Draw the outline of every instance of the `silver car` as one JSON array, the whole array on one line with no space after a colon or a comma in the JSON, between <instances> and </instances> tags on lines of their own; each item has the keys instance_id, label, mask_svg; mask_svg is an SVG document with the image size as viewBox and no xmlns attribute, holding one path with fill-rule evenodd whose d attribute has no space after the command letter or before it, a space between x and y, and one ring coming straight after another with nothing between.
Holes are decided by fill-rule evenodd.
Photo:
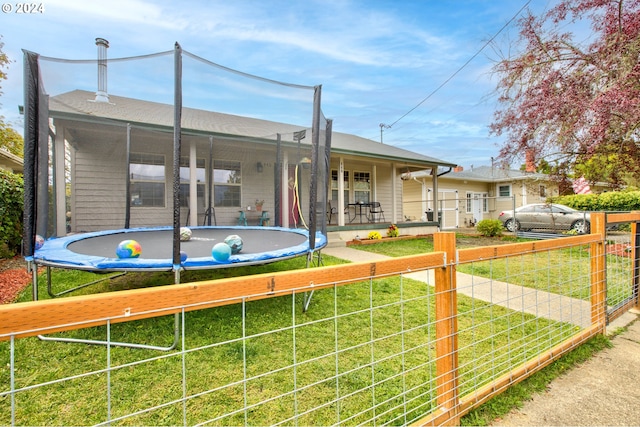
<instances>
[{"instance_id":1,"label":"silver car","mask_svg":"<svg viewBox=\"0 0 640 427\"><path fill-rule=\"evenodd\" d=\"M563 205L541 203L525 205L515 209L515 217L513 210L504 211L500 213L499 218L506 229L513 232L520 230L527 231L536 229L541 230L573 230L579 234L586 234L590 232L590 217L588 212L579 211Z\"/></svg>"}]
</instances>

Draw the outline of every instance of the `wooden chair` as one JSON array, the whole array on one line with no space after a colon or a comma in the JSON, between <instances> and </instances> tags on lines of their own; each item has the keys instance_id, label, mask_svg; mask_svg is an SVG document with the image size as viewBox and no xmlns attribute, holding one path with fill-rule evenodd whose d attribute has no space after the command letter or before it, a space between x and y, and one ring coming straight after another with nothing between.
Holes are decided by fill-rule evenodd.
<instances>
[{"instance_id":1,"label":"wooden chair","mask_svg":"<svg viewBox=\"0 0 640 427\"><path fill-rule=\"evenodd\" d=\"M380 220L385 221L384 212L379 202L371 202L369 206L369 221L372 222L380 222Z\"/></svg>"}]
</instances>

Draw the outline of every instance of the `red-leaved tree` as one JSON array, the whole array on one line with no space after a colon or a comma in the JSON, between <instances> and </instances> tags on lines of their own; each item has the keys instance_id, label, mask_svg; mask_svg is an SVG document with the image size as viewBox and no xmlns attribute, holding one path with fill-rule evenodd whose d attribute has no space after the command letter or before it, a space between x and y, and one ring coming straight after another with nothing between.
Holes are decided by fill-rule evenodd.
<instances>
[{"instance_id":1,"label":"red-leaved tree","mask_svg":"<svg viewBox=\"0 0 640 427\"><path fill-rule=\"evenodd\" d=\"M640 179L640 0L563 0L545 14L537 17L528 12L519 22L520 36L518 47L521 51L516 57L503 59L493 67L500 79L498 85L500 107L496 112L491 128L493 134L506 136L499 157L508 163L525 157L525 153L530 152L536 160L545 158L560 176L583 176L590 182L608 182L614 187ZM584 34L584 24L589 24L590 32Z\"/></svg>"}]
</instances>

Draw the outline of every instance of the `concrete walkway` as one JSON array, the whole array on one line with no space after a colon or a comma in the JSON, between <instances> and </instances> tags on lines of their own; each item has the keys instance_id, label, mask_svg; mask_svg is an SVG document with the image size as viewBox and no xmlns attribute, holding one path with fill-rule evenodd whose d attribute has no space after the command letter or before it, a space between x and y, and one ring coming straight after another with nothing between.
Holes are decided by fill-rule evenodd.
<instances>
[{"instance_id":1,"label":"concrete walkway","mask_svg":"<svg viewBox=\"0 0 640 427\"><path fill-rule=\"evenodd\" d=\"M612 339L613 347L600 352L580 366L566 373L552 382L543 393L536 395L520 408L511 412L501 419L495 420L491 425L502 426L640 426L640 324L637 320L640 312L632 310L607 326L607 333L623 331ZM506 305L517 310L524 310L540 316L549 316L558 320L576 322L576 313L580 323L588 324L590 309L584 306L584 302L508 284L492 281L458 273L457 286L459 291L471 297ZM324 248L323 253L354 262L369 262L389 258L383 255L374 254L346 247ZM433 276L422 273L411 273L413 279L434 283ZM545 301L541 308L536 306L541 301Z\"/></svg>"},{"instance_id":2,"label":"concrete walkway","mask_svg":"<svg viewBox=\"0 0 640 427\"><path fill-rule=\"evenodd\" d=\"M573 323L583 328L590 326L590 303L585 301L494 280L457 272L457 290L461 294L480 300L537 316L558 321ZM331 247L323 249L323 253L354 262L372 262L391 258L384 255L372 253L347 247ZM431 270L406 274L407 277L434 285L434 272Z\"/></svg>"}]
</instances>

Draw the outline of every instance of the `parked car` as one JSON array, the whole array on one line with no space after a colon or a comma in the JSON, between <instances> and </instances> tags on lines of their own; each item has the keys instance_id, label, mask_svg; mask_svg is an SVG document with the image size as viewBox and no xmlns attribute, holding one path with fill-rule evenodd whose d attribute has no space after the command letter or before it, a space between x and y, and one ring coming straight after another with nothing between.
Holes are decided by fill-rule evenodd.
<instances>
[{"instance_id":1,"label":"parked car","mask_svg":"<svg viewBox=\"0 0 640 427\"><path fill-rule=\"evenodd\" d=\"M548 230L554 231L563 230L573 230L579 234L586 234L590 232L590 217L588 212L579 211L563 205L539 203L540 204L533 204L525 205L515 209L515 216L513 210L501 211L499 218L505 228L510 231Z\"/></svg>"}]
</instances>

